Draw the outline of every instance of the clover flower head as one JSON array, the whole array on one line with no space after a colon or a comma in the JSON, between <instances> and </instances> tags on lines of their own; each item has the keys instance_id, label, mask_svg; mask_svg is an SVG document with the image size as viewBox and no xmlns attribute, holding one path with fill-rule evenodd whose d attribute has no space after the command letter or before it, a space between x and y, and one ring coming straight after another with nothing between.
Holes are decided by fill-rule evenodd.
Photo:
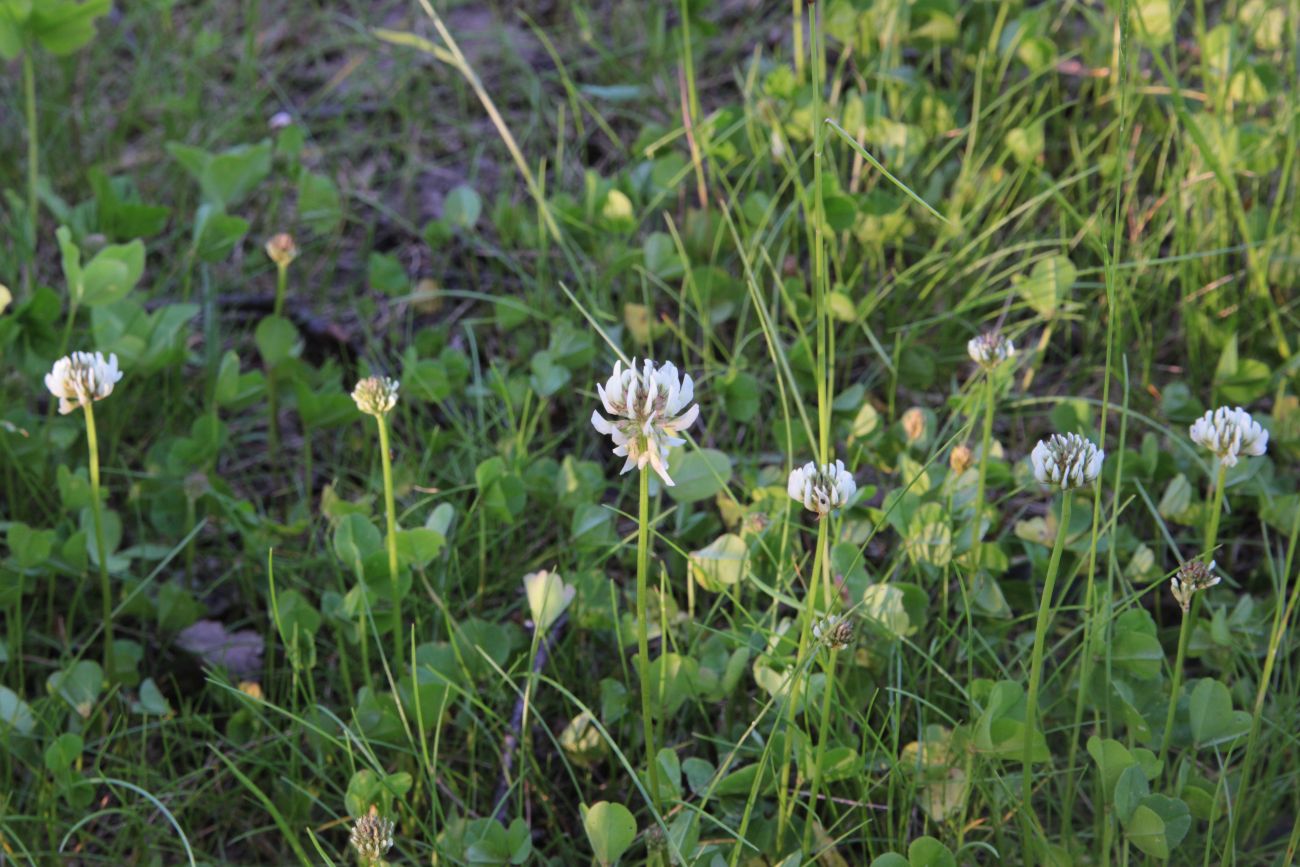
<instances>
[{"instance_id":1,"label":"clover flower head","mask_svg":"<svg viewBox=\"0 0 1300 867\"><path fill-rule=\"evenodd\" d=\"M824 464L819 468L813 461L793 470L789 476L787 490L791 498L801 503L810 511L817 513L819 519L834 510L845 506L856 492L857 487L852 475L845 468L842 461L837 460L832 464Z\"/></svg>"},{"instance_id":2,"label":"clover flower head","mask_svg":"<svg viewBox=\"0 0 1300 867\"><path fill-rule=\"evenodd\" d=\"M359 860L364 866L377 865L392 846L394 825L392 821L379 815L373 806L369 814L358 819L350 832L349 841L356 852Z\"/></svg>"},{"instance_id":3,"label":"clover flower head","mask_svg":"<svg viewBox=\"0 0 1300 867\"><path fill-rule=\"evenodd\" d=\"M627 368L618 360L609 379L597 389L604 408L612 418L608 419L594 410L590 421L598 432L610 436L614 444L613 453L627 458L621 473L650 466L669 487L675 485L667 471L666 460L671 449L684 443L676 434L692 425L698 416L699 404L688 406L694 398L694 386L690 375L681 375L671 361L660 365L646 358L639 368L635 359Z\"/></svg>"},{"instance_id":4,"label":"clover flower head","mask_svg":"<svg viewBox=\"0 0 1300 867\"><path fill-rule=\"evenodd\" d=\"M986 370L993 369L1003 362L1014 357L1016 352L1013 342L998 330L992 330L981 334L969 340L967 344L968 353L971 359Z\"/></svg>"},{"instance_id":5,"label":"clover flower head","mask_svg":"<svg viewBox=\"0 0 1300 867\"><path fill-rule=\"evenodd\" d=\"M1093 482L1099 475L1104 459L1104 451L1076 433L1054 434L1047 440L1039 441L1031 453L1031 461L1035 478L1042 484L1066 490L1083 487Z\"/></svg>"},{"instance_id":6,"label":"clover flower head","mask_svg":"<svg viewBox=\"0 0 1300 867\"><path fill-rule=\"evenodd\" d=\"M1241 407L1232 408L1225 406L1206 413L1192 424L1189 430L1191 439L1216 455L1224 467L1233 467L1238 461L1239 455L1260 456L1265 453L1269 437L1268 432Z\"/></svg>"},{"instance_id":7,"label":"clover flower head","mask_svg":"<svg viewBox=\"0 0 1300 867\"><path fill-rule=\"evenodd\" d=\"M973 452L969 445L962 443L954 447L950 453L949 462L950 468L956 473L960 475L973 464Z\"/></svg>"},{"instance_id":8,"label":"clover flower head","mask_svg":"<svg viewBox=\"0 0 1300 867\"><path fill-rule=\"evenodd\" d=\"M280 233L271 237L266 243L264 248L267 255L278 268L286 268L297 258L299 251L294 238L289 233Z\"/></svg>"},{"instance_id":9,"label":"clover flower head","mask_svg":"<svg viewBox=\"0 0 1300 867\"><path fill-rule=\"evenodd\" d=\"M399 382L388 377L370 376L359 381L351 395L359 410L364 413L378 417L382 417L391 411L397 402Z\"/></svg>"},{"instance_id":10,"label":"clover flower head","mask_svg":"<svg viewBox=\"0 0 1300 867\"><path fill-rule=\"evenodd\" d=\"M814 625L813 630L814 638L822 645L831 650L843 650L851 644L854 636L854 627L853 622L850 618L837 615L830 615Z\"/></svg>"},{"instance_id":11,"label":"clover flower head","mask_svg":"<svg viewBox=\"0 0 1300 867\"><path fill-rule=\"evenodd\" d=\"M1201 560L1192 560L1181 565L1171 580L1171 591L1185 614L1189 611L1192 599L1195 593L1211 588L1220 582L1220 576L1214 574L1215 562L1211 561L1207 564Z\"/></svg>"},{"instance_id":12,"label":"clover flower head","mask_svg":"<svg viewBox=\"0 0 1300 867\"><path fill-rule=\"evenodd\" d=\"M101 353L74 352L55 362L50 373L45 376L44 381L50 392L59 399L59 413L68 414L79 406L85 406L111 395L114 386L122 377L115 354L110 354L107 361Z\"/></svg>"}]
</instances>

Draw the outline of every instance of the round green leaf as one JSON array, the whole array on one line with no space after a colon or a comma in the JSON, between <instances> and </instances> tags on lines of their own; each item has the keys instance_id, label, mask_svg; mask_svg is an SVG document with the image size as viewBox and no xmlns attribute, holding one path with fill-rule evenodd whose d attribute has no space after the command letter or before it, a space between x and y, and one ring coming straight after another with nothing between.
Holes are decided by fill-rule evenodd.
<instances>
[{"instance_id":1,"label":"round green leaf","mask_svg":"<svg viewBox=\"0 0 1300 867\"><path fill-rule=\"evenodd\" d=\"M635 840L637 832L636 822L630 810L622 804L602 801L588 807L584 805L582 809L584 826L595 857L603 865L612 865L627 851Z\"/></svg>"}]
</instances>

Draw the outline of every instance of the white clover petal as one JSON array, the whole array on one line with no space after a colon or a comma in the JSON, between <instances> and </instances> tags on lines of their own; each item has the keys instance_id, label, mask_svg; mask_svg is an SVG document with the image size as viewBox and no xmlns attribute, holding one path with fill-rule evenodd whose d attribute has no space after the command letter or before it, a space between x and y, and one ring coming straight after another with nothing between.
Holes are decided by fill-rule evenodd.
<instances>
[{"instance_id":1,"label":"white clover petal","mask_svg":"<svg viewBox=\"0 0 1300 867\"><path fill-rule=\"evenodd\" d=\"M1031 452L1030 459L1035 478L1042 484L1064 490L1083 487L1094 482L1099 475L1104 461L1104 451L1077 434L1069 433L1064 435L1054 434L1048 440L1040 441Z\"/></svg>"}]
</instances>

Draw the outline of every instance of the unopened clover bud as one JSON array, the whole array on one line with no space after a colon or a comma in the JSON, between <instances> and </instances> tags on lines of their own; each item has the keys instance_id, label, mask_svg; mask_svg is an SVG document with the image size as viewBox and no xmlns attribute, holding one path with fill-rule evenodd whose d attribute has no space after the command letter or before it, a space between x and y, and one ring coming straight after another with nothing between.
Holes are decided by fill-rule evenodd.
<instances>
[{"instance_id":1,"label":"unopened clover bud","mask_svg":"<svg viewBox=\"0 0 1300 867\"><path fill-rule=\"evenodd\" d=\"M961 474L973 464L973 451L969 446L963 443L956 446L951 450L949 461L950 468L957 474Z\"/></svg>"},{"instance_id":2,"label":"unopened clover bud","mask_svg":"<svg viewBox=\"0 0 1300 867\"><path fill-rule=\"evenodd\" d=\"M923 411L917 407L912 407L903 414L901 421L903 429L909 444L914 444L924 437L926 430L926 419Z\"/></svg>"},{"instance_id":3,"label":"unopened clover bud","mask_svg":"<svg viewBox=\"0 0 1300 867\"><path fill-rule=\"evenodd\" d=\"M289 233L279 233L270 238L265 245L265 251L267 255L278 268L285 269L297 258L299 251L294 239Z\"/></svg>"}]
</instances>

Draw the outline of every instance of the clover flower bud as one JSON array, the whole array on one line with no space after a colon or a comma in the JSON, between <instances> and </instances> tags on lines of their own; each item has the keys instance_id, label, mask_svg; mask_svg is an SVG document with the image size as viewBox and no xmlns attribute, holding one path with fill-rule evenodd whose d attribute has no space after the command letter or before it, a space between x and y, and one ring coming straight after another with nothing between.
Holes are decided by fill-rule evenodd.
<instances>
[{"instance_id":1,"label":"clover flower bud","mask_svg":"<svg viewBox=\"0 0 1300 867\"><path fill-rule=\"evenodd\" d=\"M1077 434L1070 433L1064 435L1054 434L1048 440L1040 441L1031 453L1031 461L1035 478L1042 484L1066 491L1091 484L1099 475L1104 459L1104 451Z\"/></svg>"},{"instance_id":2,"label":"clover flower bud","mask_svg":"<svg viewBox=\"0 0 1300 867\"><path fill-rule=\"evenodd\" d=\"M279 233L270 238L266 243L264 248L267 255L278 268L286 268L297 258L299 251L294 238L288 233Z\"/></svg>"}]
</instances>

